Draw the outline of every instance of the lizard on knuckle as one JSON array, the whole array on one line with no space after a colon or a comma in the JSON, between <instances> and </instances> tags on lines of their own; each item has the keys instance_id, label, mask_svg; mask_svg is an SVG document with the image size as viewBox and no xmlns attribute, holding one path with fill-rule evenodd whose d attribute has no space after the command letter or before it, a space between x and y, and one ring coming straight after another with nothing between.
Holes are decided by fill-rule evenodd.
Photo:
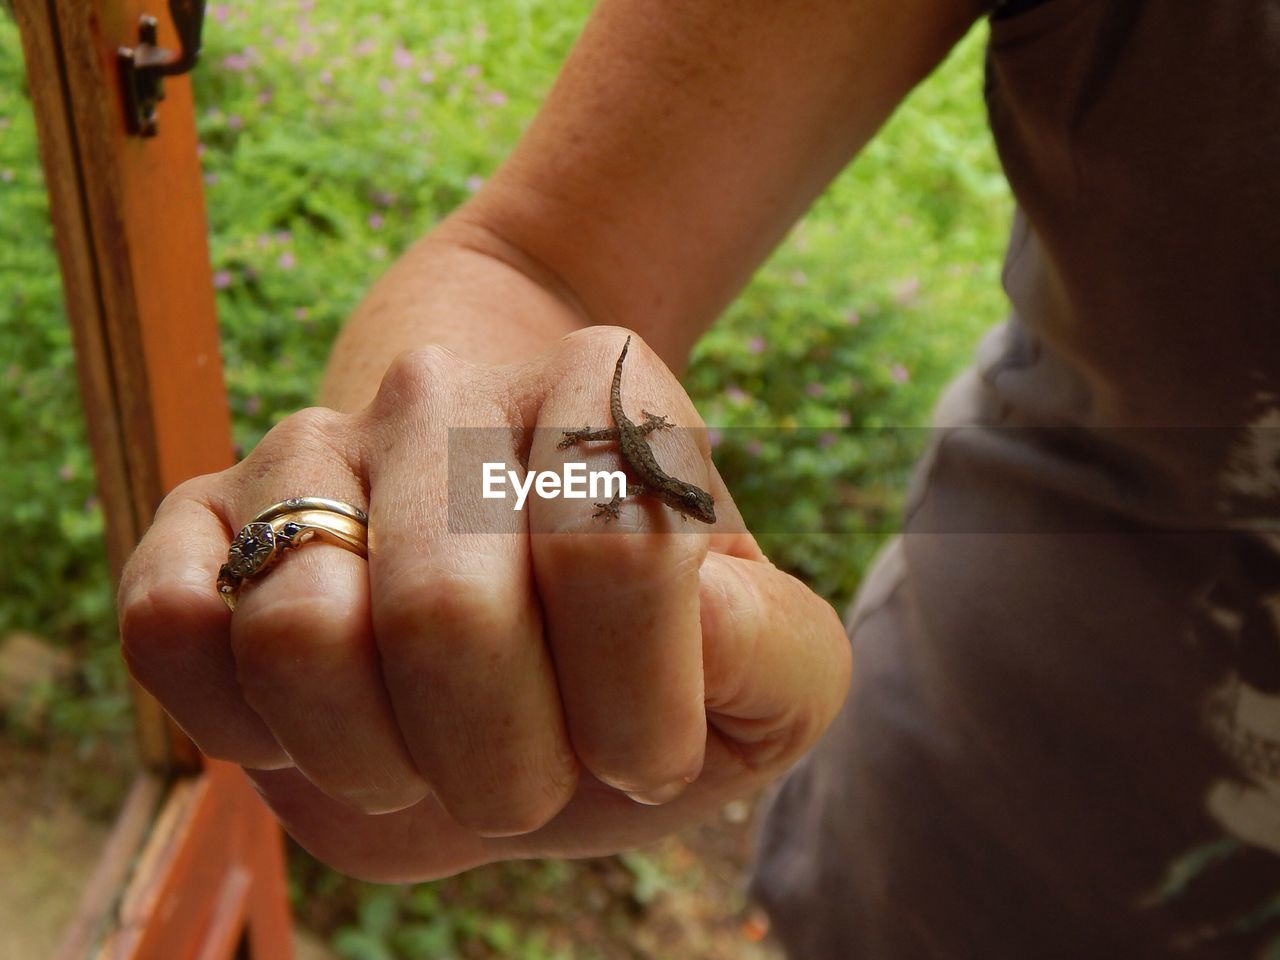
<instances>
[{"instance_id":1,"label":"lizard on knuckle","mask_svg":"<svg viewBox=\"0 0 1280 960\"><path fill-rule=\"evenodd\" d=\"M716 523L713 498L708 492L689 482L680 480L666 473L657 462L646 436L652 430L673 426L665 417L644 411L644 422L638 425L626 415L621 398L622 371L631 339L629 335L616 362L610 390L610 408L615 427L598 430L565 431L557 447L564 449L580 441L593 440L616 440L622 457L630 471L637 477L640 492L658 500L682 515L709 524ZM618 517L619 495L607 504L598 504L594 517L604 517L606 523Z\"/></svg>"}]
</instances>

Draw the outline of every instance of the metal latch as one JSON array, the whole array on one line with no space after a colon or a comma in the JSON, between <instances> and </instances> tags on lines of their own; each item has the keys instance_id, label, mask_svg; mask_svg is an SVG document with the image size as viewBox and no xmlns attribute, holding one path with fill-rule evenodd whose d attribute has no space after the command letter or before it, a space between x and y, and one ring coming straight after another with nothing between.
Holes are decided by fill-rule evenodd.
<instances>
[{"instance_id":1,"label":"metal latch","mask_svg":"<svg viewBox=\"0 0 1280 960\"><path fill-rule=\"evenodd\" d=\"M206 0L168 0L169 13L179 37L181 48L177 53L157 46L157 19L145 14L139 20L137 47L119 47L117 57L127 129L130 134L146 137L155 136L157 132L156 106L164 97L162 77L184 74L194 68L199 55Z\"/></svg>"}]
</instances>

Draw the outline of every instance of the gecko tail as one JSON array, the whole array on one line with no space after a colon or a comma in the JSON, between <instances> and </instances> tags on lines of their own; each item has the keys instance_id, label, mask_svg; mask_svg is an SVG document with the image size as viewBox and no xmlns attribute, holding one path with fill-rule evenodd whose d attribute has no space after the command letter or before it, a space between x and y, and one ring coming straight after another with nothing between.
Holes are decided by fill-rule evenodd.
<instances>
[{"instance_id":1,"label":"gecko tail","mask_svg":"<svg viewBox=\"0 0 1280 960\"><path fill-rule=\"evenodd\" d=\"M617 398L620 394L623 364L628 352L631 337L629 334L616 363L611 395Z\"/></svg>"}]
</instances>

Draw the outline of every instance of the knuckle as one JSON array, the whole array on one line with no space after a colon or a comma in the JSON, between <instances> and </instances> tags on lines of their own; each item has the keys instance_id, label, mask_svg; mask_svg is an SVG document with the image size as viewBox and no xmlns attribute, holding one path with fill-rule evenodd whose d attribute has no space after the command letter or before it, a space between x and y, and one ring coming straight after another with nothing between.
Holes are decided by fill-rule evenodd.
<instances>
[{"instance_id":1,"label":"knuckle","mask_svg":"<svg viewBox=\"0 0 1280 960\"><path fill-rule=\"evenodd\" d=\"M294 412L275 425L245 459L227 471L240 491L255 491L264 484L273 489L277 486L285 469L291 479L312 479L317 473L328 476L336 466L339 473L358 473L356 447L349 432L347 417L337 412L323 407L311 407Z\"/></svg>"},{"instance_id":2,"label":"knuckle","mask_svg":"<svg viewBox=\"0 0 1280 960\"><path fill-rule=\"evenodd\" d=\"M214 729L193 731L184 726L184 730L205 756L251 769L265 770L282 769L293 765L291 760L279 745L266 736L236 736L233 732Z\"/></svg>"},{"instance_id":3,"label":"knuckle","mask_svg":"<svg viewBox=\"0 0 1280 960\"><path fill-rule=\"evenodd\" d=\"M688 775L690 764L689 758L651 743L630 744L613 742L581 741L575 737L575 749L583 765L594 777L615 788L629 792L645 792L659 789Z\"/></svg>"},{"instance_id":4,"label":"knuckle","mask_svg":"<svg viewBox=\"0 0 1280 960\"><path fill-rule=\"evenodd\" d=\"M319 446L332 446L340 438L343 416L335 411L321 407L309 407L294 412L283 419L269 432L270 446L309 451Z\"/></svg>"},{"instance_id":5,"label":"knuckle","mask_svg":"<svg viewBox=\"0 0 1280 960\"><path fill-rule=\"evenodd\" d=\"M400 575L394 583L380 588L375 617L375 629L380 642L411 642L429 635L434 641L460 637L470 639L505 635L514 626L510 621L511 598L500 586L486 577L432 573L417 575L411 572Z\"/></svg>"},{"instance_id":6,"label":"knuckle","mask_svg":"<svg viewBox=\"0 0 1280 960\"><path fill-rule=\"evenodd\" d=\"M640 335L624 327L607 324L594 324L570 332L561 338L561 342L567 345L571 345L576 349L594 354L601 353L616 357L618 345L623 336L632 336L633 351L639 349L644 342Z\"/></svg>"},{"instance_id":7,"label":"knuckle","mask_svg":"<svg viewBox=\"0 0 1280 960\"><path fill-rule=\"evenodd\" d=\"M376 816L396 812L414 806L425 798L429 792L427 785L420 778L392 775L359 779L325 790L329 795L367 815Z\"/></svg>"},{"instance_id":8,"label":"knuckle","mask_svg":"<svg viewBox=\"0 0 1280 960\"><path fill-rule=\"evenodd\" d=\"M454 353L438 345L429 346L401 353L392 360L383 376L375 402L376 406L389 405L394 408L430 397L439 389L441 383L456 375L464 362Z\"/></svg>"},{"instance_id":9,"label":"knuckle","mask_svg":"<svg viewBox=\"0 0 1280 960\"><path fill-rule=\"evenodd\" d=\"M657 537L638 531L617 531L603 537L596 531L580 533L566 532L536 539L533 548L539 564L586 582L599 582L614 588L621 584L642 583L648 588L657 580L672 584L696 576L707 547L704 538L679 536Z\"/></svg>"},{"instance_id":10,"label":"knuckle","mask_svg":"<svg viewBox=\"0 0 1280 960\"><path fill-rule=\"evenodd\" d=\"M236 664L237 678L247 703L256 708L274 701L285 687L291 689L307 684L316 671L327 645L317 642L318 638L332 633L330 626L339 612L320 597L282 599L238 610L232 619L231 644Z\"/></svg>"},{"instance_id":11,"label":"knuckle","mask_svg":"<svg viewBox=\"0 0 1280 960\"><path fill-rule=\"evenodd\" d=\"M372 748L357 755L351 746L343 750L335 750L308 763L298 762L301 771L329 796L366 814L375 815L397 812L419 803L430 791L428 785L411 767L389 761L388 755ZM358 742L347 739L348 746ZM319 761L321 768L311 769Z\"/></svg>"},{"instance_id":12,"label":"knuckle","mask_svg":"<svg viewBox=\"0 0 1280 960\"><path fill-rule=\"evenodd\" d=\"M160 504L157 515L168 507L188 501L201 502L208 502L220 478L222 478L226 471L202 475L187 479L176 485L165 495Z\"/></svg>"},{"instance_id":13,"label":"knuckle","mask_svg":"<svg viewBox=\"0 0 1280 960\"><path fill-rule=\"evenodd\" d=\"M510 800L506 805L498 806L487 803L480 807L468 804L452 805L441 799L452 818L462 827L482 837L493 838L516 836L531 833L543 827L559 811L548 804L539 805L520 798Z\"/></svg>"},{"instance_id":14,"label":"knuckle","mask_svg":"<svg viewBox=\"0 0 1280 960\"><path fill-rule=\"evenodd\" d=\"M179 583L132 589L120 603L119 624L122 654L130 670L144 685L147 675L160 668L168 657L181 654L183 650L181 643L176 642L181 635L190 610L205 599L196 595L196 586Z\"/></svg>"},{"instance_id":15,"label":"knuckle","mask_svg":"<svg viewBox=\"0 0 1280 960\"><path fill-rule=\"evenodd\" d=\"M571 757L549 769L529 769L513 776L510 771L496 779L485 789L477 790L474 783L469 784L467 797L455 798L438 791L442 803L461 826L483 837L504 837L528 834L542 828L562 810L572 796L578 781L578 767Z\"/></svg>"}]
</instances>

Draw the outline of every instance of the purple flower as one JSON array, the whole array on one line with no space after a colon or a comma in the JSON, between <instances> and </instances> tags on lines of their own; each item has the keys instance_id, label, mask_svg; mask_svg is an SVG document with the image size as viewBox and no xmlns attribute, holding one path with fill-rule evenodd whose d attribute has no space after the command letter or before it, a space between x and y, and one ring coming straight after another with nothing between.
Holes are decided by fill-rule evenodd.
<instances>
[{"instance_id":1,"label":"purple flower","mask_svg":"<svg viewBox=\"0 0 1280 960\"><path fill-rule=\"evenodd\" d=\"M295 307L294 314L296 320L305 321L309 315L309 311L307 307L303 306Z\"/></svg>"},{"instance_id":2,"label":"purple flower","mask_svg":"<svg viewBox=\"0 0 1280 960\"><path fill-rule=\"evenodd\" d=\"M6 168L6 169L0 171L0 181L7 183L11 183L15 178L15 173L13 169Z\"/></svg>"},{"instance_id":3,"label":"purple flower","mask_svg":"<svg viewBox=\"0 0 1280 960\"><path fill-rule=\"evenodd\" d=\"M58 476L65 482L71 481L75 475L73 468L68 464L63 464L58 471Z\"/></svg>"},{"instance_id":4,"label":"purple flower","mask_svg":"<svg viewBox=\"0 0 1280 960\"><path fill-rule=\"evenodd\" d=\"M385 208L389 208L395 204L397 198L395 194L384 190L377 190L372 193L370 198L374 204Z\"/></svg>"},{"instance_id":5,"label":"purple flower","mask_svg":"<svg viewBox=\"0 0 1280 960\"><path fill-rule=\"evenodd\" d=\"M266 105L272 102L273 96L273 92L269 90L264 90L257 95L257 102L262 105Z\"/></svg>"},{"instance_id":6,"label":"purple flower","mask_svg":"<svg viewBox=\"0 0 1280 960\"><path fill-rule=\"evenodd\" d=\"M86 514L90 514L97 510L99 501L96 495L90 495L84 502L83 509Z\"/></svg>"},{"instance_id":7,"label":"purple flower","mask_svg":"<svg viewBox=\"0 0 1280 960\"><path fill-rule=\"evenodd\" d=\"M824 395L826 391L825 387L822 383L814 382L808 384L805 389L808 396L816 398Z\"/></svg>"},{"instance_id":8,"label":"purple flower","mask_svg":"<svg viewBox=\"0 0 1280 960\"><path fill-rule=\"evenodd\" d=\"M796 286L806 286L808 283L808 278L806 273L802 270L794 270L789 276L791 283Z\"/></svg>"},{"instance_id":9,"label":"purple flower","mask_svg":"<svg viewBox=\"0 0 1280 960\"><path fill-rule=\"evenodd\" d=\"M323 85L330 85L333 81L333 73L327 69L321 72L318 76L319 82Z\"/></svg>"},{"instance_id":10,"label":"purple flower","mask_svg":"<svg viewBox=\"0 0 1280 960\"><path fill-rule=\"evenodd\" d=\"M278 266L282 269L288 271L293 269L296 265L296 257L292 251L285 251L280 256L277 261Z\"/></svg>"},{"instance_id":11,"label":"purple flower","mask_svg":"<svg viewBox=\"0 0 1280 960\"><path fill-rule=\"evenodd\" d=\"M746 453L752 458L757 459L763 455L764 449L761 441L752 441L745 446Z\"/></svg>"},{"instance_id":12,"label":"purple flower","mask_svg":"<svg viewBox=\"0 0 1280 960\"><path fill-rule=\"evenodd\" d=\"M767 348L766 340L760 336L754 336L748 342L747 348L750 353L758 355L764 353Z\"/></svg>"},{"instance_id":13,"label":"purple flower","mask_svg":"<svg viewBox=\"0 0 1280 960\"><path fill-rule=\"evenodd\" d=\"M896 303L904 306L915 300L920 291L921 283L917 277L909 277L897 283L893 289L893 297Z\"/></svg>"},{"instance_id":14,"label":"purple flower","mask_svg":"<svg viewBox=\"0 0 1280 960\"><path fill-rule=\"evenodd\" d=\"M469 64L464 67L462 71L463 76L468 79L473 79L479 76L481 72L480 66L476 64Z\"/></svg>"},{"instance_id":15,"label":"purple flower","mask_svg":"<svg viewBox=\"0 0 1280 960\"><path fill-rule=\"evenodd\" d=\"M210 172L203 175L204 183L208 186L215 185L218 181L218 174Z\"/></svg>"},{"instance_id":16,"label":"purple flower","mask_svg":"<svg viewBox=\"0 0 1280 960\"><path fill-rule=\"evenodd\" d=\"M484 184L484 178L477 175L473 175L466 180L465 185L467 190L473 193L478 191Z\"/></svg>"},{"instance_id":17,"label":"purple flower","mask_svg":"<svg viewBox=\"0 0 1280 960\"><path fill-rule=\"evenodd\" d=\"M290 243L292 240L292 236L290 231L279 231L274 234L274 239L277 243L284 244Z\"/></svg>"},{"instance_id":18,"label":"purple flower","mask_svg":"<svg viewBox=\"0 0 1280 960\"><path fill-rule=\"evenodd\" d=\"M719 447L723 440L722 432L718 429L713 427L714 428L708 428L708 438L709 444L712 449Z\"/></svg>"},{"instance_id":19,"label":"purple flower","mask_svg":"<svg viewBox=\"0 0 1280 960\"><path fill-rule=\"evenodd\" d=\"M251 48L246 48L244 52L228 54L221 61L222 68L232 72L244 72L253 66L256 58Z\"/></svg>"},{"instance_id":20,"label":"purple flower","mask_svg":"<svg viewBox=\"0 0 1280 960\"><path fill-rule=\"evenodd\" d=\"M490 92L487 97L488 103L495 106L504 106L508 101L508 97L504 92L495 90Z\"/></svg>"},{"instance_id":21,"label":"purple flower","mask_svg":"<svg viewBox=\"0 0 1280 960\"><path fill-rule=\"evenodd\" d=\"M228 18L230 12L228 6L223 4L218 4L213 7L213 18L219 23L224 23Z\"/></svg>"},{"instance_id":22,"label":"purple flower","mask_svg":"<svg viewBox=\"0 0 1280 960\"><path fill-rule=\"evenodd\" d=\"M861 323L861 317L859 312L855 309L850 309L845 315L845 320L848 325L856 327Z\"/></svg>"},{"instance_id":23,"label":"purple flower","mask_svg":"<svg viewBox=\"0 0 1280 960\"><path fill-rule=\"evenodd\" d=\"M423 84L430 84L434 82L436 78L436 74L431 69L423 69L418 74L418 80Z\"/></svg>"},{"instance_id":24,"label":"purple flower","mask_svg":"<svg viewBox=\"0 0 1280 960\"><path fill-rule=\"evenodd\" d=\"M393 51L393 63L397 68L404 69L410 69L414 64L414 57L412 53L403 46L397 45Z\"/></svg>"},{"instance_id":25,"label":"purple flower","mask_svg":"<svg viewBox=\"0 0 1280 960\"><path fill-rule=\"evenodd\" d=\"M375 42L370 39L366 39L355 45L352 49L353 54L359 57L369 55L376 47Z\"/></svg>"},{"instance_id":26,"label":"purple flower","mask_svg":"<svg viewBox=\"0 0 1280 960\"><path fill-rule=\"evenodd\" d=\"M906 383L910 378L910 374L906 367L899 363L894 363L890 368L889 373L891 378L898 383Z\"/></svg>"},{"instance_id":27,"label":"purple flower","mask_svg":"<svg viewBox=\"0 0 1280 960\"><path fill-rule=\"evenodd\" d=\"M261 399L257 396L251 396L245 400L243 409L245 413L251 416L255 415L261 410Z\"/></svg>"},{"instance_id":28,"label":"purple flower","mask_svg":"<svg viewBox=\"0 0 1280 960\"><path fill-rule=\"evenodd\" d=\"M216 289L225 289L231 286L232 282L232 275L227 270L220 270L215 273L213 277L213 284Z\"/></svg>"},{"instance_id":29,"label":"purple flower","mask_svg":"<svg viewBox=\"0 0 1280 960\"><path fill-rule=\"evenodd\" d=\"M739 386L734 385L726 388L725 393L726 397L733 403L744 403L749 402L750 398L749 394Z\"/></svg>"},{"instance_id":30,"label":"purple flower","mask_svg":"<svg viewBox=\"0 0 1280 960\"><path fill-rule=\"evenodd\" d=\"M230 130L240 130L243 126L243 121L240 116L234 114L227 116L227 125Z\"/></svg>"},{"instance_id":31,"label":"purple flower","mask_svg":"<svg viewBox=\"0 0 1280 960\"><path fill-rule=\"evenodd\" d=\"M380 79L379 80L377 85L380 92L386 95L393 93L394 86L391 80L385 77Z\"/></svg>"},{"instance_id":32,"label":"purple flower","mask_svg":"<svg viewBox=\"0 0 1280 960\"><path fill-rule=\"evenodd\" d=\"M831 431L825 431L820 433L818 439L818 445L822 448L828 448L836 442L836 437Z\"/></svg>"}]
</instances>

